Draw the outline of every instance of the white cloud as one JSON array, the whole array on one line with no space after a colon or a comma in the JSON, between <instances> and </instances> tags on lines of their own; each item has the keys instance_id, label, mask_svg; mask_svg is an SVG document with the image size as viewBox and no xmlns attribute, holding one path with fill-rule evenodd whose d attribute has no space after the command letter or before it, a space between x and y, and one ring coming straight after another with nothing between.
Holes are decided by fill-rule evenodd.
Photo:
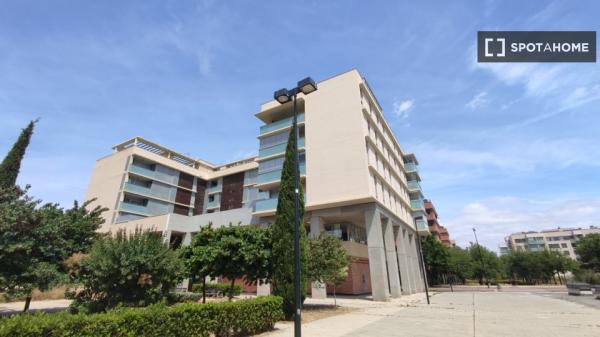
<instances>
[{"instance_id":1,"label":"white cloud","mask_svg":"<svg viewBox=\"0 0 600 337\"><path fill-rule=\"evenodd\" d=\"M492 249L496 250L498 246L504 242L504 237L516 232L527 231L536 231L555 228L572 228L587 227L600 224L600 199L558 200L545 201L541 200L532 200L513 197L496 197L477 201L465 206L459 215L442 223L449 229L451 237L456 240L458 245L465 246L474 241L472 227L476 228L480 243Z\"/></svg>"},{"instance_id":2,"label":"white cloud","mask_svg":"<svg viewBox=\"0 0 600 337\"><path fill-rule=\"evenodd\" d=\"M412 99L407 99L409 100L404 100L399 102L395 101L393 104L393 113L398 117L401 119L405 119L408 118L410 110L414 109L414 100Z\"/></svg>"},{"instance_id":3,"label":"white cloud","mask_svg":"<svg viewBox=\"0 0 600 337\"><path fill-rule=\"evenodd\" d=\"M483 91L473 97L470 101L466 103L466 106L474 110L482 106L486 105L489 101L487 98L487 92Z\"/></svg>"}]
</instances>

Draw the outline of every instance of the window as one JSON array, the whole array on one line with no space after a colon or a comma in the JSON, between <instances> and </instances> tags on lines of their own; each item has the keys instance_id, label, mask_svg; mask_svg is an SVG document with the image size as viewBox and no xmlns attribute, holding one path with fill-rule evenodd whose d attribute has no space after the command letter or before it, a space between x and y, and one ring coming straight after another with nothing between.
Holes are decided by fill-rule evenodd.
<instances>
[{"instance_id":1,"label":"window","mask_svg":"<svg viewBox=\"0 0 600 337\"><path fill-rule=\"evenodd\" d=\"M561 247L563 248L567 248L567 244L565 243L561 243Z\"/></svg>"},{"instance_id":2,"label":"window","mask_svg":"<svg viewBox=\"0 0 600 337\"><path fill-rule=\"evenodd\" d=\"M218 185L218 181L210 181L209 185L210 184L209 188L210 187L217 187Z\"/></svg>"},{"instance_id":3,"label":"window","mask_svg":"<svg viewBox=\"0 0 600 337\"><path fill-rule=\"evenodd\" d=\"M215 200L215 196L216 195L212 194L208 196L208 201L210 202L214 202Z\"/></svg>"}]
</instances>

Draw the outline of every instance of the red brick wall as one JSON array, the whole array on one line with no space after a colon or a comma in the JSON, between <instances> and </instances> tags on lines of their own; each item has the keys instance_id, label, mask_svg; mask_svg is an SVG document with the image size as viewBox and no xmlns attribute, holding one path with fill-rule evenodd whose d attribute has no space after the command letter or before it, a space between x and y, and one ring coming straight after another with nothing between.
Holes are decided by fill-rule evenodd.
<instances>
[{"instance_id":1,"label":"red brick wall","mask_svg":"<svg viewBox=\"0 0 600 337\"><path fill-rule=\"evenodd\" d=\"M339 286L335 289L337 294L345 294L354 295L371 293L371 283L369 266L369 262L367 258L351 257L351 261L349 267L347 279ZM333 292L333 286L327 286L327 292L331 295Z\"/></svg>"}]
</instances>

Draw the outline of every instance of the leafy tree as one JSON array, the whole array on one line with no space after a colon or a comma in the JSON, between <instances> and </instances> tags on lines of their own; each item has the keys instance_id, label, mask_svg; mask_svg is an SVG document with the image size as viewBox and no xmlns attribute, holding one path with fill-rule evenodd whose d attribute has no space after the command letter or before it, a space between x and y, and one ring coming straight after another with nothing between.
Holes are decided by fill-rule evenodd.
<instances>
[{"instance_id":1,"label":"leafy tree","mask_svg":"<svg viewBox=\"0 0 600 337\"><path fill-rule=\"evenodd\" d=\"M340 240L327 234L308 240L308 266L307 264L308 275L312 281L317 281L326 284L332 285L334 289L334 302L337 307L337 301L335 292L336 288L347 278L348 272L348 266L349 262L347 254Z\"/></svg>"},{"instance_id":2,"label":"leafy tree","mask_svg":"<svg viewBox=\"0 0 600 337\"><path fill-rule=\"evenodd\" d=\"M448 250L449 254L448 263L448 270L451 279L450 282L460 281L460 283L464 283L467 279L473 277L473 262L470 255L468 251L463 249L459 247L453 247Z\"/></svg>"},{"instance_id":3,"label":"leafy tree","mask_svg":"<svg viewBox=\"0 0 600 337\"><path fill-rule=\"evenodd\" d=\"M450 255L447 247L446 247L432 235L427 235L422 241L421 248L422 246L423 257L427 273L428 280L433 284L445 283L445 276L449 270L449 259Z\"/></svg>"},{"instance_id":4,"label":"leafy tree","mask_svg":"<svg viewBox=\"0 0 600 337\"><path fill-rule=\"evenodd\" d=\"M76 202L74 207L66 211L55 204L47 204L37 209L40 202L26 195L27 190L22 190L15 187L0 190L0 289L12 297L26 296L24 312L28 310L31 299L31 294L34 288L44 291L67 280L64 273L63 261L73 254L86 251L97 234L96 230L103 221L101 214L105 209L98 207L91 211L87 211L85 207L79 207Z\"/></svg>"},{"instance_id":5,"label":"leafy tree","mask_svg":"<svg viewBox=\"0 0 600 337\"><path fill-rule=\"evenodd\" d=\"M286 319L291 319L295 313L294 278L294 221L295 217L294 206L294 198L295 188L294 184L295 164L296 159L294 155L295 142L292 128L289 135L281 177L281 186L278 197L278 202L275 222L272 227L272 240L273 290L274 294L283 298L283 309ZM300 244L301 278L300 286L302 303L306 297L307 267L307 247L306 230L303 223L304 209L304 201L302 185L300 184L299 189L300 229Z\"/></svg>"},{"instance_id":6,"label":"leafy tree","mask_svg":"<svg viewBox=\"0 0 600 337\"><path fill-rule=\"evenodd\" d=\"M477 278L480 284L484 284L484 280L489 285L489 279L496 279L502 272L500 260L496 254L483 246L475 244L469 248L469 254L471 255L473 271L473 277Z\"/></svg>"},{"instance_id":7,"label":"leafy tree","mask_svg":"<svg viewBox=\"0 0 600 337\"><path fill-rule=\"evenodd\" d=\"M169 248L156 233L137 231L128 235L123 231L117 232L115 236L109 236L99 239L93 246L88 256L83 259L80 269L77 274L82 290L74 294L74 301L71 308L75 311L94 312L102 311L120 305L127 306L145 306L159 301L166 298L170 290L180 282L184 274L184 267L183 262L179 257L179 253Z\"/></svg>"},{"instance_id":8,"label":"leafy tree","mask_svg":"<svg viewBox=\"0 0 600 337\"><path fill-rule=\"evenodd\" d=\"M206 297L206 277L213 274L216 269L216 258L217 252L215 251L214 238L215 236L213 227L211 222L209 225L201 228L199 232L194 236L190 245L184 248L183 253L185 260L185 265L190 277L190 287L192 287L196 279L200 277L202 288L202 302L205 303Z\"/></svg>"},{"instance_id":9,"label":"leafy tree","mask_svg":"<svg viewBox=\"0 0 600 337\"><path fill-rule=\"evenodd\" d=\"M600 234L590 234L580 239L577 244L576 251L582 264L583 268L584 268L598 272L600 272Z\"/></svg>"},{"instance_id":10,"label":"leafy tree","mask_svg":"<svg viewBox=\"0 0 600 337\"><path fill-rule=\"evenodd\" d=\"M230 291L228 291L229 299L233 298L235 279L244 278L246 283L250 284L262 279L268 279L270 274L270 240L267 231L257 227L251 226L229 226L213 229L210 223L209 226L204 227L196 234L190 246L185 248L186 266L191 275L199 276L202 280L203 296L204 302L206 285L205 280L206 276L217 277L224 277L230 280Z\"/></svg>"},{"instance_id":11,"label":"leafy tree","mask_svg":"<svg viewBox=\"0 0 600 337\"><path fill-rule=\"evenodd\" d=\"M33 133L34 126L37 121L31 121L25 129L23 129L19 137L0 165L0 188L10 188L15 186L18 174L19 174L21 163Z\"/></svg>"}]
</instances>

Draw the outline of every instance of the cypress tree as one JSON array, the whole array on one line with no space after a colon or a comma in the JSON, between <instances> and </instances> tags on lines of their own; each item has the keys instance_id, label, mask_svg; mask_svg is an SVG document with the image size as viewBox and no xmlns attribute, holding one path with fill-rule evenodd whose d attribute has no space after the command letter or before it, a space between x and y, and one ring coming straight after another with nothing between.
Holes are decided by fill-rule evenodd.
<instances>
[{"instance_id":1,"label":"cypress tree","mask_svg":"<svg viewBox=\"0 0 600 337\"><path fill-rule=\"evenodd\" d=\"M294 175L295 163L294 152L295 142L292 128L289 135L282 172L280 189L278 199L276 218L272 228L272 235L273 245L272 252L273 274L273 294L283 298L283 309L286 319L291 319L295 313L294 296L294 191ZM299 194L300 222L300 248L301 270L301 285L302 303L306 296L307 272L307 246L306 231L303 223L304 207L304 201L302 185L300 183Z\"/></svg>"},{"instance_id":2,"label":"cypress tree","mask_svg":"<svg viewBox=\"0 0 600 337\"><path fill-rule=\"evenodd\" d=\"M31 138L36 121L31 121L25 129L23 129L19 137L0 165L0 188L11 188L15 186L20 169L21 163Z\"/></svg>"}]
</instances>

